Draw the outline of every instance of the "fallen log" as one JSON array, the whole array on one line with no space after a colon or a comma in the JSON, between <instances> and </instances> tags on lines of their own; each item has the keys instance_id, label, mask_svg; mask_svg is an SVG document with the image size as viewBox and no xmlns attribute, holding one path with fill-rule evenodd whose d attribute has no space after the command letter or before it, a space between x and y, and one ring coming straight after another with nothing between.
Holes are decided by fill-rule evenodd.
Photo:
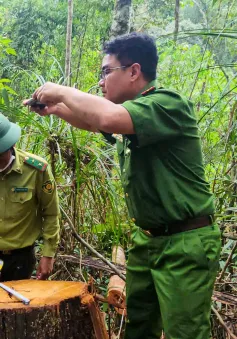
<instances>
[{"instance_id":1,"label":"fallen log","mask_svg":"<svg viewBox=\"0 0 237 339\"><path fill-rule=\"evenodd\" d=\"M10 295L4 290L0 289L0 338L11 339L66 339L107 339L108 337L103 318L92 295L88 294L87 284L80 282L50 281L29 280L16 281L6 282L5 284L30 300L30 305L25 305L14 297Z\"/></svg>"}]
</instances>

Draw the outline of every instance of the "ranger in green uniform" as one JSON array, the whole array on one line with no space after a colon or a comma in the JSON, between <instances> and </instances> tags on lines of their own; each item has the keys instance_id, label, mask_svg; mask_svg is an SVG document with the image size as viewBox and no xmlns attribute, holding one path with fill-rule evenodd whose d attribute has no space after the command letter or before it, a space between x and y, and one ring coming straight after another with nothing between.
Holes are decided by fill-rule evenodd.
<instances>
[{"instance_id":1,"label":"ranger in green uniform","mask_svg":"<svg viewBox=\"0 0 237 339\"><path fill-rule=\"evenodd\" d=\"M19 140L21 132L20 127L12 123L4 116L0 113L0 259L4 261L0 279L2 281L17 280L30 278L35 266L34 244L37 238L42 235L44 242L42 253L42 257L37 268L37 279L46 279L50 274L53 268L54 257L59 239L59 205L55 182L51 172L46 161L38 156L19 150L14 147L15 143Z\"/></svg>"},{"instance_id":2,"label":"ranger in green uniform","mask_svg":"<svg viewBox=\"0 0 237 339\"><path fill-rule=\"evenodd\" d=\"M149 36L133 33L118 38L106 44L104 48L105 56L103 60L100 84L104 98L98 97L84 93L73 88L47 83L36 90L32 97L47 105L45 109L32 109L42 115L55 114L77 127L91 131L102 131L109 141L117 144L125 197L131 218L135 224L132 236L132 246L129 253L127 269L127 299L128 321L125 335L126 339L160 338L163 328L166 339L210 339L210 315L211 297L218 266L220 247L220 232L213 218L213 197L209 191L209 186L205 180L198 129L192 103L178 93L162 88L157 88L155 81L158 58L155 44Z\"/></svg>"}]
</instances>

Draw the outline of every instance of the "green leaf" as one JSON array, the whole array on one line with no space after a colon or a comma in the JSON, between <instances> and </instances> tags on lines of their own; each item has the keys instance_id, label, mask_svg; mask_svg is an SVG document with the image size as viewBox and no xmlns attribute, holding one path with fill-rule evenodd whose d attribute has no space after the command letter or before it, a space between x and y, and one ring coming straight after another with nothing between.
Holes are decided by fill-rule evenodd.
<instances>
[{"instance_id":1,"label":"green leaf","mask_svg":"<svg viewBox=\"0 0 237 339\"><path fill-rule=\"evenodd\" d=\"M15 50L13 48L7 47L5 50L6 53L11 55L15 55L16 56L17 55Z\"/></svg>"},{"instance_id":2,"label":"green leaf","mask_svg":"<svg viewBox=\"0 0 237 339\"><path fill-rule=\"evenodd\" d=\"M212 7L216 4L218 0L213 0L212 5Z\"/></svg>"},{"instance_id":3,"label":"green leaf","mask_svg":"<svg viewBox=\"0 0 237 339\"><path fill-rule=\"evenodd\" d=\"M4 88L5 88L9 95L10 92L10 94L17 95L17 93L10 87L6 85L1 86Z\"/></svg>"},{"instance_id":4,"label":"green leaf","mask_svg":"<svg viewBox=\"0 0 237 339\"><path fill-rule=\"evenodd\" d=\"M9 107L9 99L7 90L4 88L3 88L1 92L2 93L2 97L6 106Z\"/></svg>"},{"instance_id":5,"label":"green leaf","mask_svg":"<svg viewBox=\"0 0 237 339\"><path fill-rule=\"evenodd\" d=\"M12 82L11 81L10 79L6 79L2 78L1 80L0 78L0 83Z\"/></svg>"}]
</instances>

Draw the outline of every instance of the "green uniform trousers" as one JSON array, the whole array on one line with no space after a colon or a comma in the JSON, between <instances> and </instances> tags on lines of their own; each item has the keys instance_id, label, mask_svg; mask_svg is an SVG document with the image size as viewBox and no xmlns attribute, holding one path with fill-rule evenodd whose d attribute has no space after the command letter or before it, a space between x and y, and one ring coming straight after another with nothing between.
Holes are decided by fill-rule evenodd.
<instances>
[{"instance_id":1,"label":"green uniform trousers","mask_svg":"<svg viewBox=\"0 0 237 339\"><path fill-rule=\"evenodd\" d=\"M145 234L137 226L132 234L132 245L129 252L127 271L127 307L128 317L125 334L125 339L147 339L160 338L163 328L166 339L210 339L210 313L212 292L219 264L219 257L221 246L219 226L214 224L205 227L168 236L154 237Z\"/></svg>"},{"instance_id":2,"label":"green uniform trousers","mask_svg":"<svg viewBox=\"0 0 237 339\"><path fill-rule=\"evenodd\" d=\"M4 282L5 281L19 280L28 279L31 277L32 273L35 268L36 261L34 249L33 247L28 247L23 249L22 249L18 252L12 251L12 254L7 254L5 255L0 253L0 259L4 262L2 270L0 273L0 281Z\"/></svg>"}]
</instances>

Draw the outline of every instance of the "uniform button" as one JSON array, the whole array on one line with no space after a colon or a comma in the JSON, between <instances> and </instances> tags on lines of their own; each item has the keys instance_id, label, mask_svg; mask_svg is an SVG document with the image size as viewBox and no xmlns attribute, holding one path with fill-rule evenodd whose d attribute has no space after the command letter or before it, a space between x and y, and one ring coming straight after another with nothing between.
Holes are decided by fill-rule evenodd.
<instances>
[{"instance_id":1,"label":"uniform button","mask_svg":"<svg viewBox=\"0 0 237 339\"><path fill-rule=\"evenodd\" d=\"M128 193L125 193L125 196L128 197Z\"/></svg>"},{"instance_id":2,"label":"uniform button","mask_svg":"<svg viewBox=\"0 0 237 339\"><path fill-rule=\"evenodd\" d=\"M0 222L4 221L2 220L4 219L0 219Z\"/></svg>"},{"instance_id":3,"label":"uniform button","mask_svg":"<svg viewBox=\"0 0 237 339\"><path fill-rule=\"evenodd\" d=\"M2 202L4 199L2 196L1 198Z\"/></svg>"},{"instance_id":4,"label":"uniform button","mask_svg":"<svg viewBox=\"0 0 237 339\"><path fill-rule=\"evenodd\" d=\"M130 219L134 222L137 220L134 218Z\"/></svg>"},{"instance_id":5,"label":"uniform button","mask_svg":"<svg viewBox=\"0 0 237 339\"><path fill-rule=\"evenodd\" d=\"M123 169L123 173L127 172L125 171L127 170Z\"/></svg>"}]
</instances>

